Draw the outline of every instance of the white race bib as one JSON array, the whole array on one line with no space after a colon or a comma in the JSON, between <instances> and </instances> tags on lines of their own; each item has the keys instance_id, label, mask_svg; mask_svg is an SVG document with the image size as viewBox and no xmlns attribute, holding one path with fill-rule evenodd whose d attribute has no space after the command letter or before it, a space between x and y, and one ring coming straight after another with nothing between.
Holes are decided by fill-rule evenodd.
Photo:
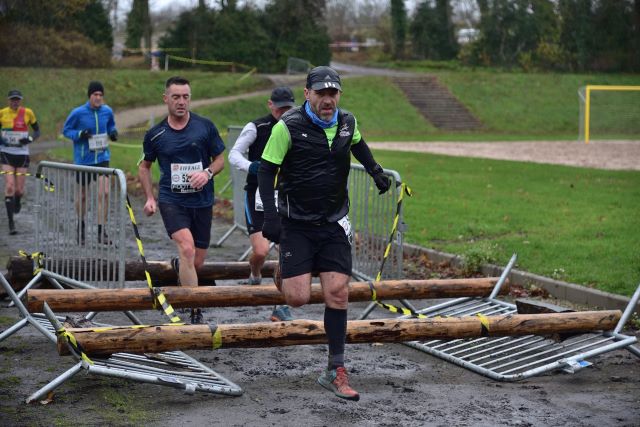
<instances>
[{"instance_id":1,"label":"white race bib","mask_svg":"<svg viewBox=\"0 0 640 427\"><path fill-rule=\"evenodd\" d=\"M90 151L104 151L109 146L108 135L105 133L99 134L90 136L88 140L89 146Z\"/></svg>"},{"instance_id":2,"label":"white race bib","mask_svg":"<svg viewBox=\"0 0 640 427\"><path fill-rule=\"evenodd\" d=\"M264 211L264 208L259 191L259 189L256 189L255 196L255 210L260 212ZM277 201L278 197L278 190L274 190L274 200L276 207L276 211L277 209L277 205L278 205Z\"/></svg>"},{"instance_id":3,"label":"white race bib","mask_svg":"<svg viewBox=\"0 0 640 427\"><path fill-rule=\"evenodd\" d=\"M194 172L202 171L203 167L201 161L196 163L189 164L173 163L171 165L171 191L175 193L191 193L201 191L203 188L197 189L193 188L189 181L189 173Z\"/></svg>"},{"instance_id":4,"label":"white race bib","mask_svg":"<svg viewBox=\"0 0 640 427\"><path fill-rule=\"evenodd\" d=\"M350 244L351 245L353 245L353 233L351 225L347 214L345 216L338 221L338 222L342 227L344 230Z\"/></svg>"},{"instance_id":5,"label":"white race bib","mask_svg":"<svg viewBox=\"0 0 640 427\"><path fill-rule=\"evenodd\" d=\"M22 145L20 142L21 139L28 137L28 131L16 131L2 130L2 136L7 142L7 146L17 147L21 147Z\"/></svg>"}]
</instances>

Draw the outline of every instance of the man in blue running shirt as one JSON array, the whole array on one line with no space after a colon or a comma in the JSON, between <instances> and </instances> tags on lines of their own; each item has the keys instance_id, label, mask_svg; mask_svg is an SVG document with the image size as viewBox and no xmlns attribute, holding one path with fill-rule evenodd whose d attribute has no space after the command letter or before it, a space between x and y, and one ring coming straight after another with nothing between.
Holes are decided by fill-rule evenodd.
<instances>
[{"instance_id":1,"label":"man in blue running shirt","mask_svg":"<svg viewBox=\"0 0 640 427\"><path fill-rule=\"evenodd\" d=\"M213 177L224 169L224 145L216 127L211 121L189 111L191 96L190 81L180 77L170 77L165 84L164 101L168 108L168 117L146 133L143 145L143 156L139 164L139 178L146 196L144 211L147 216L153 215L159 208L167 233L176 245L180 257L173 263L178 275L181 286L198 286L197 269L203 265L209 245L214 197ZM151 164L157 160L160 168L159 195L157 201L154 195L151 178ZM191 323L202 323L202 311L195 307L191 312Z\"/></svg>"}]
</instances>

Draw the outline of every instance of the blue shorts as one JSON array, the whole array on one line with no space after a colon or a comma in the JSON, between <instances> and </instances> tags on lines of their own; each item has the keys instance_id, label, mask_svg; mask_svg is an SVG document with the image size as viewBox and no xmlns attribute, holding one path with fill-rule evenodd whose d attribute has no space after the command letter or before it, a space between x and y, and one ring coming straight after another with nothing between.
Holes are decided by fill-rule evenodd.
<instances>
[{"instance_id":1,"label":"blue shorts","mask_svg":"<svg viewBox=\"0 0 640 427\"><path fill-rule=\"evenodd\" d=\"M193 237L196 248L205 249L209 247L211 235L212 215L212 207L196 208L189 208L174 204L168 203L159 203L159 209L167 232L169 237L178 230L185 229L189 229Z\"/></svg>"},{"instance_id":2,"label":"blue shorts","mask_svg":"<svg viewBox=\"0 0 640 427\"><path fill-rule=\"evenodd\" d=\"M283 218L279 250L279 260L282 278L289 278L308 273L335 272L352 275L352 264L351 245L345 231L339 223L328 223L321 225L314 225L303 221L299 221Z\"/></svg>"}]
</instances>

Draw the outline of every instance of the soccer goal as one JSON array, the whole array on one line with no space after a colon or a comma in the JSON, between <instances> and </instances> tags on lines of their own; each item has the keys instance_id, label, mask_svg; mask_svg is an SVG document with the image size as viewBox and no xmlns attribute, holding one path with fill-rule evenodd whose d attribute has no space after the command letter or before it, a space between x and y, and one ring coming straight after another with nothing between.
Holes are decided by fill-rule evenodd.
<instances>
[{"instance_id":1,"label":"soccer goal","mask_svg":"<svg viewBox=\"0 0 640 427\"><path fill-rule=\"evenodd\" d=\"M580 107L579 130L580 128L579 140L588 143L592 140L615 139L625 139L640 140L640 86L588 85L580 88L578 92Z\"/></svg>"}]
</instances>

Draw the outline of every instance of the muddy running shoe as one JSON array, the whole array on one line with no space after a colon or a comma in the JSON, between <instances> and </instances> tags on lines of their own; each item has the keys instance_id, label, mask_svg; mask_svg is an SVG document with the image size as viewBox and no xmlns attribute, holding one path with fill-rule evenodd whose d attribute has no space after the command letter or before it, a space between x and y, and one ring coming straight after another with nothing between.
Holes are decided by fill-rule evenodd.
<instances>
[{"instance_id":1,"label":"muddy running shoe","mask_svg":"<svg viewBox=\"0 0 640 427\"><path fill-rule=\"evenodd\" d=\"M283 305L274 309L271 315L270 320L274 322L285 321L289 321L294 320L292 314L291 316L290 310L288 305Z\"/></svg>"},{"instance_id":2,"label":"muddy running shoe","mask_svg":"<svg viewBox=\"0 0 640 427\"><path fill-rule=\"evenodd\" d=\"M260 277L255 277L250 275L249 279L248 280L248 285L252 286L256 285L260 285L261 283L262 278Z\"/></svg>"},{"instance_id":3,"label":"muddy running shoe","mask_svg":"<svg viewBox=\"0 0 640 427\"><path fill-rule=\"evenodd\" d=\"M195 309L191 309L191 313L190 318L191 324L202 324L204 323L202 311L200 308L193 308Z\"/></svg>"},{"instance_id":4,"label":"muddy running shoe","mask_svg":"<svg viewBox=\"0 0 640 427\"><path fill-rule=\"evenodd\" d=\"M343 367L337 367L336 369L328 370L330 369L325 370L320 376L317 381L323 387L333 392L338 397L349 400L358 401L359 399L359 393L349 386L347 370Z\"/></svg>"}]
</instances>

